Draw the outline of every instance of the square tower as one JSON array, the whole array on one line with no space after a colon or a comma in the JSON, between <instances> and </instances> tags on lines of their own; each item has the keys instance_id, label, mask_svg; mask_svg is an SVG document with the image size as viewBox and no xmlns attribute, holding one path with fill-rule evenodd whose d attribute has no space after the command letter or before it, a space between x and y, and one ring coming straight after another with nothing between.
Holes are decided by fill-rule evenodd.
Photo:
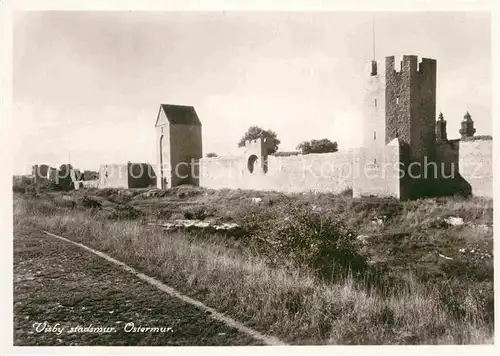
<instances>
[{"instance_id":1,"label":"square tower","mask_svg":"<svg viewBox=\"0 0 500 356\"><path fill-rule=\"evenodd\" d=\"M192 106L161 104L158 114L155 127L157 135L157 187L160 189L170 188L182 184L199 185L199 159L202 158L202 138L201 123L195 110Z\"/></svg>"},{"instance_id":2,"label":"square tower","mask_svg":"<svg viewBox=\"0 0 500 356\"><path fill-rule=\"evenodd\" d=\"M377 61L370 61L366 66L364 75L365 81L365 92L363 103L364 125L364 146L360 149L355 165L356 173L353 185L353 196L372 195L383 195L406 199L431 181L413 178L423 172L417 172L423 165L409 165L413 162L425 163L424 156L429 163L435 160L436 141L435 124L436 94L436 60L424 58L419 64L417 55L405 55L400 63L400 69L396 71L394 56L385 57L385 68L379 68ZM401 176L401 168L407 173ZM410 169L413 176L408 175Z\"/></svg>"},{"instance_id":3,"label":"square tower","mask_svg":"<svg viewBox=\"0 0 500 356\"><path fill-rule=\"evenodd\" d=\"M421 161L426 155L431 161L434 157L435 143L436 91L436 60L425 58L419 63L416 55L404 55L400 65L400 70L396 71L394 56L386 57L386 99L385 103L386 117L386 145L396 137L409 146L411 153L411 160Z\"/></svg>"}]
</instances>

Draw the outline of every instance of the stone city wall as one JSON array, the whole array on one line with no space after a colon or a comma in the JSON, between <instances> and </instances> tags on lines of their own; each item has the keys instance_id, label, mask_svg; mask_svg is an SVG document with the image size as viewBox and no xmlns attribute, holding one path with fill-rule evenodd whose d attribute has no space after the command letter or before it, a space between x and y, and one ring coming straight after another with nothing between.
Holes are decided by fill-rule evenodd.
<instances>
[{"instance_id":1,"label":"stone city wall","mask_svg":"<svg viewBox=\"0 0 500 356\"><path fill-rule=\"evenodd\" d=\"M353 173L353 152L350 150L331 153L301 155L284 157L268 156L267 163L267 173L262 167L261 156L255 160L245 156L206 158L200 159L200 186L208 188L217 189L221 188L265 190L286 192L315 191L339 193L352 187Z\"/></svg>"},{"instance_id":2,"label":"stone city wall","mask_svg":"<svg viewBox=\"0 0 500 356\"><path fill-rule=\"evenodd\" d=\"M471 185L472 193L473 195L478 196L493 197L493 140L485 140L465 141L461 140L459 144L459 168L461 176Z\"/></svg>"}]
</instances>

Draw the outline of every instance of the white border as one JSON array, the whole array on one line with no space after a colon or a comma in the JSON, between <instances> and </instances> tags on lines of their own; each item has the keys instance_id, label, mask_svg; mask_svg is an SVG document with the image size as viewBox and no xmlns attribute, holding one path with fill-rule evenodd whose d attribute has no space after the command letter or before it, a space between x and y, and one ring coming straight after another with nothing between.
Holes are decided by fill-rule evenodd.
<instances>
[{"instance_id":1,"label":"white border","mask_svg":"<svg viewBox=\"0 0 500 356\"><path fill-rule=\"evenodd\" d=\"M0 353L5 355L12 354L165 354L171 353L196 355L200 353L209 355L250 354L280 354L293 355L314 353L319 355L344 354L354 355L372 353L415 355L435 353L439 354L468 355L472 353L493 354L497 346L366 346L348 347L344 346L242 347L86 347L12 347L13 334L12 325L13 316L12 309L12 195L12 157L10 136L11 130L12 88L11 84L12 62L12 11L45 10L143 10L156 11L160 10L181 11L372 11L482 11L491 12L492 54L492 63L500 63L498 52L498 44L500 31L498 5L497 1L491 0L462 1L458 0L412 1L390 1L332 0L328 1L310 0L282 0L225 1L181 0L177 1L127 0L106 1L92 0L71 1L56 0L0 1L0 21L1 31L0 54L0 69L2 86L0 92L0 151L8 172L0 176L0 223L2 242L1 254L2 270L1 276L3 285L1 289L3 308L0 339L2 343ZM493 66L493 97L493 122L494 150L493 154L494 162L500 162L499 147L497 139L500 127L499 92L499 71ZM498 203L499 188L498 165L494 164L494 210L495 217L494 236L498 236L499 232L500 213ZM496 258L495 267L495 301L498 301L499 288L498 263ZM498 330L500 314L497 305L495 313L495 340L498 340ZM494 254L499 257L500 247L494 243Z\"/></svg>"}]
</instances>

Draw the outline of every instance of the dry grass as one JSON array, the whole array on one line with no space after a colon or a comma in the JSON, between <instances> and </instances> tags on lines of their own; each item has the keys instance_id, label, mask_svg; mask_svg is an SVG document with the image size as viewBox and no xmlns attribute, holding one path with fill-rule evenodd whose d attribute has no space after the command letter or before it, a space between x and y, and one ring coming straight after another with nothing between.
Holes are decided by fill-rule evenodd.
<instances>
[{"instance_id":1,"label":"dry grass","mask_svg":"<svg viewBox=\"0 0 500 356\"><path fill-rule=\"evenodd\" d=\"M299 269L290 270L269 267L261 256L247 253L245 249L237 249L216 241L190 240L180 233L169 233L145 226L139 221L111 221L97 218L89 212L57 207L52 202L16 197L14 208L16 230L27 226L49 230L101 250L147 273L155 276L183 291L263 332L278 336L291 343L324 344L448 344L493 343L493 321L486 315L475 289L463 289L455 311L450 305L450 296L416 281L405 284L384 294L377 293L350 277L339 283L333 284L320 281L307 270ZM408 219L405 224L416 226L439 209L439 205L428 203L427 207L406 205ZM457 202L448 211L472 210L462 202ZM485 205L479 201L474 213L479 220ZM359 207L351 207L353 211L358 209L365 219L368 213ZM204 194L203 199L211 201L213 197ZM232 201L242 199L234 195ZM342 206L340 201L333 210ZM424 212L414 213L422 208ZM216 194L236 194L224 192ZM226 195L226 202L231 201Z\"/></svg>"}]
</instances>

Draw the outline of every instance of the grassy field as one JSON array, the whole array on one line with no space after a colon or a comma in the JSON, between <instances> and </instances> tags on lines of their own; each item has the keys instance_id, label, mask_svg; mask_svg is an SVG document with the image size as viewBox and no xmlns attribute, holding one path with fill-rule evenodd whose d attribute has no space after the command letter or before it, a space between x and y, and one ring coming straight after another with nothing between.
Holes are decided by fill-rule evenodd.
<instances>
[{"instance_id":1,"label":"grassy field","mask_svg":"<svg viewBox=\"0 0 500 356\"><path fill-rule=\"evenodd\" d=\"M278 193L235 190L210 190L188 187L181 187L165 191L149 190L85 190L68 192L32 191L14 194L14 231L29 228L45 229L103 251L258 330L296 344L418 344L493 343L493 202L487 199L443 198L404 202L379 198L351 199L348 194L340 195L307 193L288 195ZM235 222L241 227L232 234L198 229L166 231L155 224L176 219L194 219L210 222Z\"/></svg>"},{"instance_id":2,"label":"grassy field","mask_svg":"<svg viewBox=\"0 0 500 356\"><path fill-rule=\"evenodd\" d=\"M14 244L14 287L14 346L96 346L188 346L192 345L211 346L260 345L259 341L212 318L203 311L163 292L107 261L74 245L49 237L45 234L28 227L17 229ZM144 332L135 328L159 327L162 331Z\"/></svg>"}]
</instances>

